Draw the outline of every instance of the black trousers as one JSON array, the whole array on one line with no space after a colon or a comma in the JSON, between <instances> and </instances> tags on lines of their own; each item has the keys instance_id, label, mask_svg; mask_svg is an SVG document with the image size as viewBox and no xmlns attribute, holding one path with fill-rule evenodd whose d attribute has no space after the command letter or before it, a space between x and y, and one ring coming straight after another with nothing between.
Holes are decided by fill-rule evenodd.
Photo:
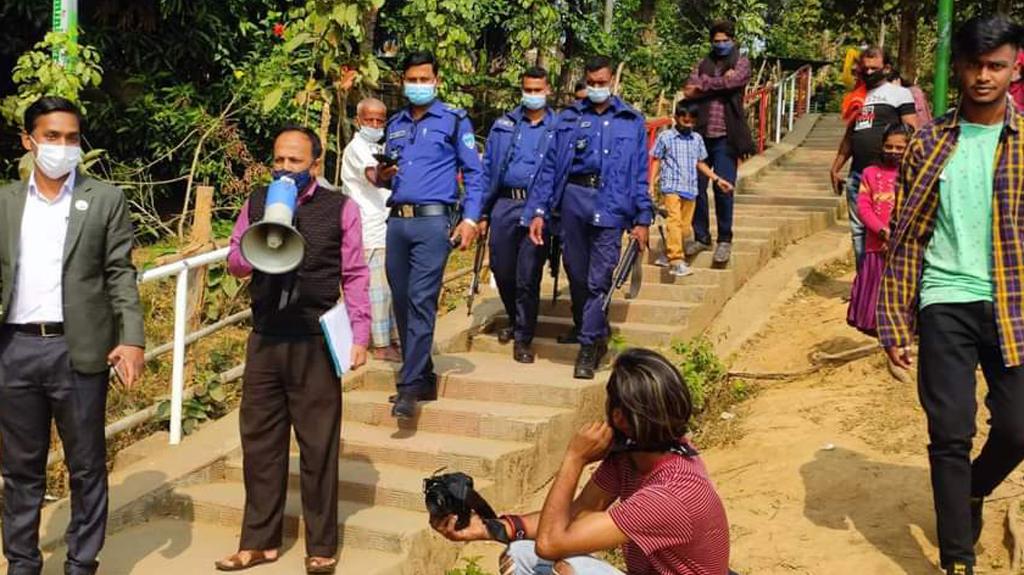
<instances>
[{"instance_id":1,"label":"black trousers","mask_svg":"<svg viewBox=\"0 0 1024 575\"><path fill-rule=\"evenodd\" d=\"M93 574L98 568L97 557L104 543L108 509L108 494L104 429L108 373L86 375L75 372L71 367L67 343L64 337L45 338L12 332L9 328L0 328L0 468L4 481L4 506L2 516L2 533L4 552L9 564L8 575L39 575L44 564L38 547L40 514L46 487L46 463L50 445L51 419L56 421L70 475L71 499L71 518L66 532L67 554L65 573L70 575Z\"/></svg>"},{"instance_id":2,"label":"black trousers","mask_svg":"<svg viewBox=\"0 0 1024 575\"><path fill-rule=\"evenodd\" d=\"M338 462L340 442L341 387L322 336L288 338L252 333L249 338L240 411L240 425L243 455L243 470L246 498L240 549L247 550L275 549L281 547L283 522L289 471L290 429L294 428L300 451L300 484L307 556L334 557L338 546Z\"/></svg>"},{"instance_id":3,"label":"black trousers","mask_svg":"<svg viewBox=\"0 0 1024 575\"><path fill-rule=\"evenodd\" d=\"M969 497L988 496L1024 458L1024 367L1009 368L1004 365L999 343L993 305L986 302L965 304L937 304L926 307L919 315L920 347L919 370L919 396L927 417L930 443L928 448L939 541L941 562L944 567L955 561L975 564ZM970 458L977 409L975 371L980 363L988 388L985 401L991 415L989 436L978 457L971 463Z\"/></svg>"}]
</instances>

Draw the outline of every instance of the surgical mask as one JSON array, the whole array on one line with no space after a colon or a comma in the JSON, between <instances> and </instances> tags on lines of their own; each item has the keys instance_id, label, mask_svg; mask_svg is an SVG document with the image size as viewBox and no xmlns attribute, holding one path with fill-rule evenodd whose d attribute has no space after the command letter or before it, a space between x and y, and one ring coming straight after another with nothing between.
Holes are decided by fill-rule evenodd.
<instances>
[{"instance_id":1,"label":"surgical mask","mask_svg":"<svg viewBox=\"0 0 1024 575\"><path fill-rule=\"evenodd\" d=\"M717 42L713 43L713 48L715 55L722 57L730 55L734 48L734 44L731 40L727 41Z\"/></svg>"},{"instance_id":2,"label":"surgical mask","mask_svg":"<svg viewBox=\"0 0 1024 575\"><path fill-rule=\"evenodd\" d=\"M424 106L434 100L436 93L436 84L416 84L406 83L404 86L404 94L409 101L414 105L419 106Z\"/></svg>"},{"instance_id":3,"label":"surgical mask","mask_svg":"<svg viewBox=\"0 0 1024 575\"><path fill-rule=\"evenodd\" d=\"M546 94L530 94L522 93L522 105L529 110L538 110L544 108L547 103L547 98Z\"/></svg>"},{"instance_id":4,"label":"surgical mask","mask_svg":"<svg viewBox=\"0 0 1024 575\"><path fill-rule=\"evenodd\" d=\"M877 70L869 73L863 73L862 77L867 87L871 89L878 87L886 80L887 75L885 70Z\"/></svg>"},{"instance_id":5,"label":"surgical mask","mask_svg":"<svg viewBox=\"0 0 1024 575\"><path fill-rule=\"evenodd\" d=\"M34 154L36 166L50 179L58 179L67 175L77 167L81 159L82 151L79 145L64 145L40 144L33 139L30 140L38 147Z\"/></svg>"},{"instance_id":6,"label":"surgical mask","mask_svg":"<svg viewBox=\"0 0 1024 575\"><path fill-rule=\"evenodd\" d=\"M895 167L899 166L902 160L902 154L890 152L883 152L881 155L881 159L883 164L890 167Z\"/></svg>"},{"instance_id":7,"label":"surgical mask","mask_svg":"<svg viewBox=\"0 0 1024 575\"><path fill-rule=\"evenodd\" d=\"M311 174L307 169L299 172L293 172L285 170L273 170L272 174L273 180L278 180L284 177L290 178L295 184L297 189L300 194L307 188L312 180Z\"/></svg>"},{"instance_id":8,"label":"surgical mask","mask_svg":"<svg viewBox=\"0 0 1024 575\"><path fill-rule=\"evenodd\" d=\"M611 91L609 87L596 87L588 85L586 89L587 91L587 96L590 101L595 104L601 104L608 100L611 95Z\"/></svg>"},{"instance_id":9,"label":"surgical mask","mask_svg":"<svg viewBox=\"0 0 1024 575\"><path fill-rule=\"evenodd\" d=\"M379 143L384 136L384 128L376 128L368 126L360 126L359 135L365 140L370 143Z\"/></svg>"}]
</instances>

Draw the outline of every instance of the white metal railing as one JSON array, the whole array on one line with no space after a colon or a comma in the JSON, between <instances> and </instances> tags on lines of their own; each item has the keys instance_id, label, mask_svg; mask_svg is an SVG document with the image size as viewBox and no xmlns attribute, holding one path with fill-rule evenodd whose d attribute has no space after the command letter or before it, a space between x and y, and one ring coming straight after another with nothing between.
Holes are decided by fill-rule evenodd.
<instances>
[{"instance_id":1,"label":"white metal railing","mask_svg":"<svg viewBox=\"0 0 1024 575\"><path fill-rule=\"evenodd\" d=\"M170 422L170 444L175 445L180 444L182 433L182 418L184 387L184 372L187 320L188 271L221 262L226 260L229 248L225 247L220 249L191 257L146 271L139 278L140 285L176 275L172 369Z\"/></svg>"},{"instance_id":2,"label":"white metal railing","mask_svg":"<svg viewBox=\"0 0 1024 575\"><path fill-rule=\"evenodd\" d=\"M813 69L809 66L804 66L785 77L776 85L775 120L775 136L774 141L777 143L781 141L783 134L783 125L785 124L787 133L793 129L795 119L799 114L810 113L814 82ZM806 78L806 99L798 103L799 92L798 79ZM799 104L803 111L796 109Z\"/></svg>"}]
</instances>

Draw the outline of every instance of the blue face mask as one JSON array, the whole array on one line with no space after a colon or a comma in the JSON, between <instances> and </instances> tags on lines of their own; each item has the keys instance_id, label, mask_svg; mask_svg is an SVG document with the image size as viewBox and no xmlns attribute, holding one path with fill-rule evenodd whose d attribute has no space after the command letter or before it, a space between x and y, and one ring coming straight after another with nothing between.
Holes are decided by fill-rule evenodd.
<instances>
[{"instance_id":1,"label":"blue face mask","mask_svg":"<svg viewBox=\"0 0 1024 575\"><path fill-rule=\"evenodd\" d=\"M384 136L384 128L376 128L368 126L361 126L359 132L360 136L370 143L378 143Z\"/></svg>"},{"instance_id":2,"label":"blue face mask","mask_svg":"<svg viewBox=\"0 0 1024 575\"><path fill-rule=\"evenodd\" d=\"M611 91L609 87L595 87L587 85L587 96L590 101L595 104L601 104L608 100L611 95Z\"/></svg>"},{"instance_id":3,"label":"blue face mask","mask_svg":"<svg viewBox=\"0 0 1024 575\"><path fill-rule=\"evenodd\" d=\"M534 94L524 94L522 96L522 105L529 110L538 110L544 108L547 103L547 96L543 94L534 95Z\"/></svg>"},{"instance_id":4,"label":"blue face mask","mask_svg":"<svg viewBox=\"0 0 1024 575\"><path fill-rule=\"evenodd\" d=\"M411 103L416 106L424 106L435 100L436 90L436 84L416 84L406 83L404 86L404 94Z\"/></svg>"},{"instance_id":5,"label":"blue face mask","mask_svg":"<svg viewBox=\"0 0 1024 575\"><path fill-rule=\"evenodd\" d=\"M734 43L730 40L720 42L713 42L713 49L715 54L722 57L730 55L734 48Z\"/></svg>"},{"instance_id":6,"label":"blue face mask","mask_svg":"<svg viewBox=\"0 0 1024 575\"><path fill-rule=\"evenodd\" d=\"M300 195L309 185L312 180L311 173L307 170L299 172L292 172L285 170L274 170L272 173L272 177L275 181L280 179L283 177L287 177L293 180Z\"/></svg>"}]
</instances>

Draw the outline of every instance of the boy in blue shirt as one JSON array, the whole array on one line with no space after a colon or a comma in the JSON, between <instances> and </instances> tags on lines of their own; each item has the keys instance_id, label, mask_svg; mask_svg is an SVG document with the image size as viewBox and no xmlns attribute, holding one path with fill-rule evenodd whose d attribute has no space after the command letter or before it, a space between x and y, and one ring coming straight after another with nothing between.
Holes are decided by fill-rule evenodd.
<instances>
[{"instance_id":1,"label":"boy in blue shirt","mask_svg":"<svg viewBox=\"0 0 1024 575\"><path fill-rule=\"evenodd\" d=\"M660 187L665 209L668 213L665 254L659 257L655 264L663 267L668 266L670 275L682 277L693 273L684 260L683 242L691 233L696 197L698 190L698 170L724 193L732 193L733 187L730 182L717 176L706 162L708 155L703 139L694 129L698 118L698 105L681 100L676 105L674 128L665 130L658 135L652 155L651 195L654 196L654 186L660 172Z\"/></svg>"}]
</instances>

